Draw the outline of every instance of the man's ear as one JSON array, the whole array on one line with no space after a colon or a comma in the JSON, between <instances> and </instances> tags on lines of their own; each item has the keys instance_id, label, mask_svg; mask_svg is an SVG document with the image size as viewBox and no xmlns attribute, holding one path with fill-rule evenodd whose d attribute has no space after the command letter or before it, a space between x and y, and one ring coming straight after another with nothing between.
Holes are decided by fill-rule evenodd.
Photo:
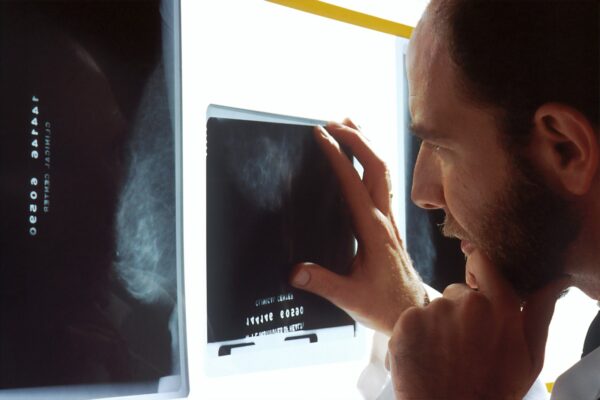
<instances>
[{"instance_id":1,"label":"man's ear","mask_svg":"<svg viewBox=\"0 0 600 400\"><path fill-rule=\"evenodd\" d=\"M532 146L530 150L549 179L552 186L566 195L578 196L586 194L590 189L597 172L600 154L599 143L596 131L587 118L579 111L569 106L558 103L546 103L538 108L534 115L532 137Z\"/></svg>"}]
</instances>

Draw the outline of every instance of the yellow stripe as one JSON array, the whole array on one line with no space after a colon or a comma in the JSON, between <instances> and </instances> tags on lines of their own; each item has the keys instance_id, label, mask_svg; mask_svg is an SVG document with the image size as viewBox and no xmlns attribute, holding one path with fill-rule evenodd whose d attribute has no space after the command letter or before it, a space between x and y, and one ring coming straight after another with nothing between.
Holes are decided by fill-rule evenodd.
<instances>
[{"instance_id":1,"label":"yellow stripe","mask_svg":"<svg viewBox=\"0 0 600 400\"><path fill-rule=\"evenodd\" d=\"M549 382L551 383L546 383L546 387L548 392L551 393L554 385L554 382Z\"/></svg>"},{"instance_id":2,"label":"yellow stripe","mask_svg":"<svg viewBox=\"0 0 600 400\"><path fill-rule=\"evenodd\" d=\"M267 1L317 15L366 28L385 33L406 38L410 38L413 28L409 26L348 9L316 0L267 0Z\"/></svg>"}]
</instances>

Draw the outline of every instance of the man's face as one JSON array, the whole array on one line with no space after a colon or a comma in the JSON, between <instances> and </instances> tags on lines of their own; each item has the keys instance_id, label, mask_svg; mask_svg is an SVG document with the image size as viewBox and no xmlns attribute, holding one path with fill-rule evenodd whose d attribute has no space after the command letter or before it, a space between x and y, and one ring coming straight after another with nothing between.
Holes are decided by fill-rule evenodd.
<instances>
[{"instance_id":1,"label":"man's face","mask_svg":"<svg viewBox=\"0 0 600 400\"><path fill-rule=\"evenodd\" d=\"M444 209L446 216L443 231L444 235L461 239L461 248L467 256L476 248L483 250L499 268L520 294L524 295L561 274L562 269L561 256L573 234L568 228L573 220L564 209L569 206L549 190L524 157L509 153L503 143L505 139L498 127L498 111L467 100L458 83L458 75L451 60L443 38L437 37L426 14L413 35L408 52L407 63L410 97L409 104L414 132L422 141L414 172L412 199L419 206L426 209ZM477 285L467 270L467 284Z\"/></svg>"}]
</instances>

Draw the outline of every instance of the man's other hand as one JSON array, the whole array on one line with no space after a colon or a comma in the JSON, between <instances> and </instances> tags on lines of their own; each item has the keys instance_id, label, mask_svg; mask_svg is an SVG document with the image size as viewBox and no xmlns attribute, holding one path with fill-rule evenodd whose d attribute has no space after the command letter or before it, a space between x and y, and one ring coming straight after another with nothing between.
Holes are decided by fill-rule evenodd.
<instances>
[{"instance_id":1,"label":"man's other hand","mask_svg":"<svg viewBox=\"0 0 600 400\"><path fill-rule=\"evenodd\" d=\"M343 124L329 123L326 130L322 127L315 127L315 137L331 164L339 180L344 197L350 211L353 227L358 243L358 249L349 275L341 276L313 263L298 264L294 269L291 280L293 286L312 292L325 298L344 310L356 320L389 336L398 317L406 308L425 304L426 292L404 248L391 211L392 194L389 173L385 164L373 151L356 126L348 119ZM348 147L363 167L364 171L362 179L348 158L340 148L338 142Z\"/></svg>"},{"instance_id":2,"label":"man's other hand","mask_svg":"<svg viewBox=\"0 0 600 400\"><path fill-rule=\"evenodd\" d=\"M474 290L463 284L455 284L447 287L442 297L433 301L426 307L408 309L401 315L396 324L389 344L388 363L391 370L396 399L522 399L538 375L543 365L545 347L549 324L554 311L555 302L568 283L566 277L556 280L529 296L524 304L498 270L481 251L475 250L467 259L467 270L474 275L479 290Z\"/></svg>"}]
</instances>

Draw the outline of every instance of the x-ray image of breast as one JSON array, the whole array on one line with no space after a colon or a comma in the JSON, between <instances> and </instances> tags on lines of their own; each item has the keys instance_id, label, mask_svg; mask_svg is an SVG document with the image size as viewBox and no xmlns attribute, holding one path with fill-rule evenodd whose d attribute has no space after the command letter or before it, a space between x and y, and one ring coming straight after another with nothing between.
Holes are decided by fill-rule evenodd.
<instances>
[{"instance_id":1,"label":"x-ray image of breast","mask_svg":"<svg viewBox=\"0 0 600 400\"><path fill-rule=\"evenodd\" d=\"M182 342L182 291L178 284L180 244L177 240L177 136L173 103L175 83L173 49L174 20L166 25L161 7L176 7L176 1L147 0L135 2L84 2L34 1L0 2L0 216L0 399L5 390L57 390L35 398L94 398L159 392L166 377L174 377L169 391L183 393L186 389L184 346Z\"/></svg>"},{"instance_id":2,"label":"x-ray image of breast","mask_svg":"<svg viewBox=\"0 0 600 400\"><path fill-rule=\"evenodd\" d=\"M312 135L312 127L305 126L214 118L210 118L207 127L207 250L208 334L209 343L280 333L287 334L303 330L352 325L353 321L348 315L321 298L292 288L287 282L294 264L304 261L316 262L339 273L347 273L353 259L354 243L347 212L334 174Z\"/></svg>"},{"instance_id":3,"label":"x-ray image of breast","mask_svg":"<svg viewBox=\"0 0 600 400\"><path fill-rule=\"evenodd\" d=\"M247 200L254 203L257 208L273 211L282 209L284 198L291 196L292 181L300 166L302 143L303 135L281 135L280 137L258 136L247 135L236 138L228 138L232 141L227 144L229 149L238 148L245 156L236 159L232 155L229 159L228 171L234 178L242 193L247 196Z\"/></svg>"}]
</instances>

